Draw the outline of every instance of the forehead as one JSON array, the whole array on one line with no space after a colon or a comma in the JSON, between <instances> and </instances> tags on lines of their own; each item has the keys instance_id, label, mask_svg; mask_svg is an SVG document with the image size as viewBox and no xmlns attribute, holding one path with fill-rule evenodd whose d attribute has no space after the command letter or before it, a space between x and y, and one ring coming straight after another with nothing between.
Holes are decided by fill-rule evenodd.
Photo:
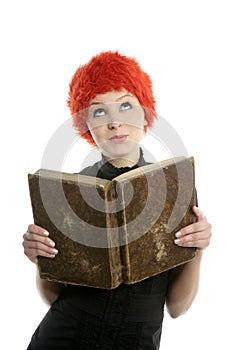
<instances>
[{"instance_id":1,"label":"forehead","mask_svg":"<svg viewBox=\"0 0 233 350\"><path fill-rule=\"evenodd\" d=\"M90 106L91 104L102 103L106 103L119 102L123 99L125 98L129 98L130 100L134 100L135 103L139 103L137 98L132 94L126 90L124 89L123 89L119 91L113 90L103 94L97 94L90 102Z\"/></svg>"}]
</instances>

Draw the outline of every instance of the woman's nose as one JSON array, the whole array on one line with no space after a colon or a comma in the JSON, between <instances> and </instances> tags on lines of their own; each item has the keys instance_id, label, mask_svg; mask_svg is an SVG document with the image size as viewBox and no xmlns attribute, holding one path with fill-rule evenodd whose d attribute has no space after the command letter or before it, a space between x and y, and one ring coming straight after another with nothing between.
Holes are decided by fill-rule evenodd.
<instances>
[{"instance_id":1,"label":"woman's nose","mask_svg":"<svg viewBox=\"0 0 233 350\"><path fill-rule=\"evenodd\" d=\"M116 110L114 110L109 113L108 128L111 129L117 129L122 125L122 121Z\"/></svg>"},{"instance_id":2,"label":"woman's nose","mask_svg":"<svg viewBox=\"0 0 233 350\"><path fill-rule=\"evenodd\" d=\"M120 127L122 123L118 121L110 121L108 124L108 128L111 130L116 129L116 130Z\"/></svg>"}]
</instances>

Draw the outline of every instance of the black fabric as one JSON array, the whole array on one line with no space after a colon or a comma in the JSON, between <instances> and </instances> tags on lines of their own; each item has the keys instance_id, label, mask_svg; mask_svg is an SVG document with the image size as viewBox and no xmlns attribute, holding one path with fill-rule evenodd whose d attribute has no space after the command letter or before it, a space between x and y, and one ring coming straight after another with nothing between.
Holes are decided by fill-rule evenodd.
<instances>
[{"instance_id":1,"label":"black fabric","mask_svg":"<svg viewBox=\"0 0 233 350\"><path fill-rule=\"evenodd\" d=\"M57 301L53 304L33 335L31 342L26 350L50 350L54 349L59 350L137 350L158 350L160 345L165 299L168 281L168 272L165 272L132 285L127 285L123 284L113 290L108 290L68 285L64 289ZM112 165L103 157L102 160L83 170L81 174L111 179L123 173L132 169L127 167L123 168L116 168ZM133 168L147 164L145 161L141 152L139 161Z\"/></svg>"},{"instance_id":2,"label":"black fabric","mask_svg":"<svg viewBox=\"0 0 233 350\"><path fill-rule=\"evenodd\" d=\"M118 176L129 171L137 168L144 165L149 164L149 163L145 161L142 150L140 148L140 156L138 162L134 166L130 167L122 167L118 168L114 166L109 162L108 162L106 158L102 155L102 159L98 162L91 166L87 167L79 173L83 175L94 176L101 178L108 179L106 180L111 180L117 176Z\"/></svg>"}]
</instances>

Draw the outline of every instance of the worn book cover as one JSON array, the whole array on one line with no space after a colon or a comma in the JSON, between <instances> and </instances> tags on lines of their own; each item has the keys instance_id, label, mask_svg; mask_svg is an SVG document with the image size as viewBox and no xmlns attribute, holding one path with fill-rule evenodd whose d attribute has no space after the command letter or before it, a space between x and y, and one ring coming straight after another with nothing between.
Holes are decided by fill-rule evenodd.
<instances>
[{"instance_id":1,"label":"worn book cover","mask_svg":"<svg viewBox=\"0 0 233 350\"><path fill-rule=\"evenodd\" d=\"M35 224L43 227L50 232L50 238L56 242L56 247L60 253L53 259L38 257L38 265L41 277L53 281L107 289L115 288L122 283L130 284L138 282L189 261L195 256L196 248L183 248L174 244L174 234L181 228L196 221L192 208L196 203L194 157L179 157L137 168L115 178L111 181L84 175L66 173L43 169L28 175L30 195Z\"/></svg>"}]
</instances>

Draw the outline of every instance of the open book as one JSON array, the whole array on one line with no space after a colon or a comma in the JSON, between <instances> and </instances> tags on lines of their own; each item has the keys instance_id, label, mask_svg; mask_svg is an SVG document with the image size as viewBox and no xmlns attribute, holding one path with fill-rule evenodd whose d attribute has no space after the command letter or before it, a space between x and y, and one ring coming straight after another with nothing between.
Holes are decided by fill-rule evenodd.
<instances>
[{"instance_id":1,"label":"open book","mask_svg":"<svg viewBox=\"0 0 233 350\"><path fill-rule=\"evenodd\" d=\"M53 259L41 257L37 258L41 278L60 282L107 289L116 288L120 283L132 284L155 275L189 261L195 256L196 248L183 248L174 244L175 234L179 229L196 221L192 208L196 203L196 198L194 172L194 157L178 157L132 170L117 177L111 181L84 175L66 173L42 169L33 174L28 175L31 202L35 224L43 227L49 231L51 239L55 241L59 254Z\"/></svg>"}]
</instances>

